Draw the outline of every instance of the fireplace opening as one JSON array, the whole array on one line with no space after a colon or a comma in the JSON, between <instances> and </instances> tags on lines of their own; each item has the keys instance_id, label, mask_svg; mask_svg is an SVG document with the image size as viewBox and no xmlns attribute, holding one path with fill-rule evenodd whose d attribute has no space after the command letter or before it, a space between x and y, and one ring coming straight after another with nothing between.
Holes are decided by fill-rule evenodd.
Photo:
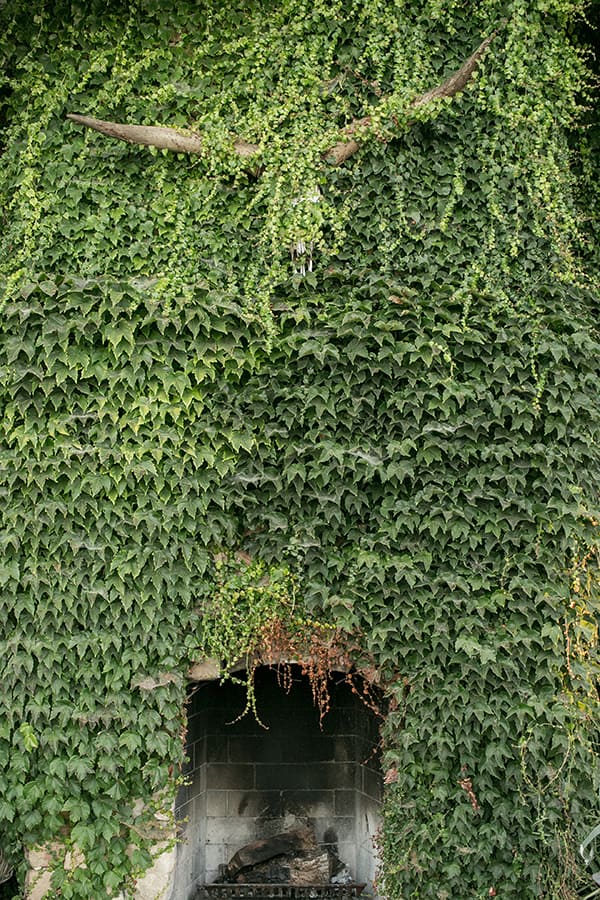
<instances>
[{"instance_id":1,"label":"fireplace opening","mask_svg":"<svg viewBox=\"0 0 600 900\"><path fill-rule=\"evenodd\" d=\"M322 720L314 701L310 682L297 665L286 666L289 684L277 667L258 667L254 678L257 716L246 711L247 697L245 684L211 681L192 685L189 696L186 783L180 790L175 807L180 836L172 900L188 900L205 895L200 886L207 885L220 896L261 896L249 886L228 890L224 883L232 872L231 860L247 845L271 846L270 839L293 842L294 835L305 834L311 846L298 852L300 863L289 862L294 851L274 856L274 870L264 878L280 882L277 867L320 865L318 858L330 860L331 881L347 887L343 897L359 891L353 885L365 883L364 893L373 895L377 864L377 835L381 819L382 779L379 758L379 716L348 682L346 673L331 673L329 680L329 708ZM231 881L254 882L261 880L264 860L252 875L252 866L242 867ZM290 896L302 896L302 889L291 892ZM326 896L313 890L312 896Z\"/></svg>"}]
</instances>

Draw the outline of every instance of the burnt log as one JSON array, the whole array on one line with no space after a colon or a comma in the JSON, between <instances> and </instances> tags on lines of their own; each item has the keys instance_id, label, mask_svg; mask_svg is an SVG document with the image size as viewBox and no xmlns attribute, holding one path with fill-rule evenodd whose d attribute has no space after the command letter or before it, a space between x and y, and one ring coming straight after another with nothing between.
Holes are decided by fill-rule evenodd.
<instances>
[{"instance_id":1,"label":"burnt log","mask_svg":"<svg viewBox=\"0 0 600 900\"><path fill-rule=\"evenodd\" d=\"M296 857L290 861L289 868L289 883L294 886L329 884L331 873L331 859L330 854L326 851L322 851L303 857Z\"/></svg>"},{"instance_id":2,"label":"burnt log","mask_svg":"<svg viewBox=\"0 0 600 900\"><path fill-rule=\"evenodd\" d=\"M224 872L224 880L234 880L242 870L266 861L275 857L315 850L317 846L315 835L311 829L299 829L277 834L269 838L259 840L248 844L238 850L229 862Z\"/></svg>"}]
</instances>

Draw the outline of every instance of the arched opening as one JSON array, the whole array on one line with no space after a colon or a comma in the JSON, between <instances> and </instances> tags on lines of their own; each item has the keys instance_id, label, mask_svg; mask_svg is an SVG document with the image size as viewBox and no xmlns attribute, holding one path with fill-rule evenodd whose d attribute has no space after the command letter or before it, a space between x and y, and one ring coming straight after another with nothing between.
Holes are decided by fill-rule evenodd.
<instances>
[{"instance_id":1,"label":"arched opening","mask_svg":"<svg viewBox=\"0 0 600 900\"><path fill-rule=\"evenodd\" d=\"M187 784L181 788L175 808L181 834L172 900L187 900L204 895L200 886L223 880L225 867L242 847L283 834L305 830L314 836L316 856L330 860L330 876L334 883L365 883L365 893L374 893L377 859L376 840L380 822L382 782L379 760L379 716L373 706L375 688L363 689L359 675L349 679L346 673L331 673L328 680L328 709L322 717L314 701L310 680L298 665L259 667L254 674L257 715L246 711L247 695L244 683L212 681L191 685L188 707ZM271 881L280 881L289 859L279 857L281 866L266 877ZM262 876L245 868L240 875L242 881L258 881Z\"/></svg>"}]
</instances>

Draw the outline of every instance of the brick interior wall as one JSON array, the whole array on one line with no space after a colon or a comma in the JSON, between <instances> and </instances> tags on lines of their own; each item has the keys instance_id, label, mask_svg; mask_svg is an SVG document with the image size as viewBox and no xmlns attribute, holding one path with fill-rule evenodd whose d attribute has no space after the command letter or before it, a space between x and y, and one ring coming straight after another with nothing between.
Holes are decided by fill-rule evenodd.
<instances>
[{"instance_id":1,"label":"brick interior wall","mask_svg":"<svg viewBox=\"0 0 600 900\"><path fill-rule=\"evenodd\" d=\"M372 841L379 826L382 781L377 758L378 724L376 717L352 691L342 675L331 679L331 707L321 726L308 680L293 666L294 679L289 694L282 689L275 669L259 669L256 674L257 710L262 726L251 712L243 715L246 703L246 688L240 684L209 682L193 686L188 710L187 784L181 789L175 809L182 828L173 900L192 900L196 883L211 883L238 849L248 842L302 825L312 825L319 843L332 846L349 868L355 881L373 882L377 858Z\"/></svg>"}]
</instances>

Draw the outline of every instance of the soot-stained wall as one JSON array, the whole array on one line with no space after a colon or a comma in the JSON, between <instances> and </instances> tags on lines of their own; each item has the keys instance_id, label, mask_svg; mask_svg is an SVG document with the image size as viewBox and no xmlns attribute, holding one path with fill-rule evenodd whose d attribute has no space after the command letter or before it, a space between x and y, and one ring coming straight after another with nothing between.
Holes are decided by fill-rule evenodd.
<instances>
[{"instance_id":1,"label":"soot-stained wall","mask_svg":"<svg viewBox=\"0 0 600 900\"><path fill-rule=\"evenodd\" d=\"M294 665L291 689L285 692L275 669L259 668L255 678L258 721L252 712L243 715L246 704L246 688L240 684L212 682L192 686L188 712L188 784L181 789L177 804L177 816L181 823L182 842L179 849L175 891L171 900L189 900L197 883L209 883L219 876L219 866L226 863L244 844L303 824L312 826L321 845L333 845L356 881L365 881L370 888L376 873L375 836L380 823L381 777L377 758L378 719L340 675L331 677L330 689L331 705L321 724L308 679Z\"/></svg>"}]
</instances>

